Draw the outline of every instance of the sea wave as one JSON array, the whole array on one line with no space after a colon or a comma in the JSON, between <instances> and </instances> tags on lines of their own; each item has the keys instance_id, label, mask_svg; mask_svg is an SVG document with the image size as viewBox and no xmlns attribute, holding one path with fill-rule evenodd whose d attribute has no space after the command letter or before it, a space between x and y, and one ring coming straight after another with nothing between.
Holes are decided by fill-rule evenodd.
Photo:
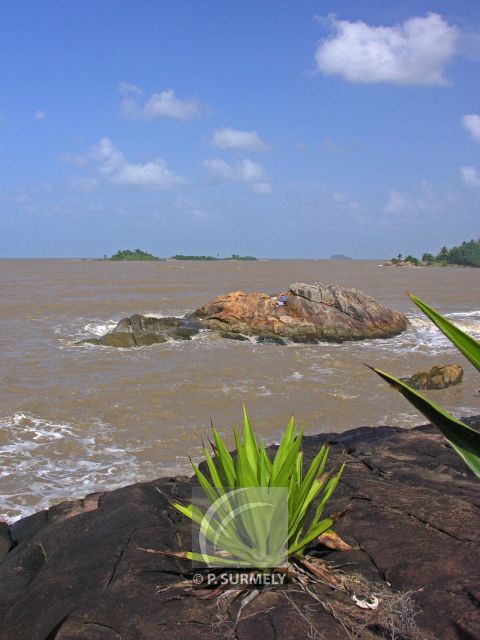
<instances>
[{"instance_id":1,"label":"sea wave","mask_svg":"<svg viewBox=\"0 0 480 640\"><path fill-rule=\"evenodd\" d=\"M124 447L117 446L114 428L98 419L87 425L76 425L66 422L56 421L25 413L18 412L11 416L0 418L0 519L13 521L60 501L74 497L83 497L89 493L104 489L113 489L140 480L136 472L140 467L140 460L137 454L145 448L131 441ZM143 478L151 465L151 475L158 474L158 465L154 470L153 463L141 462Z\"/></svg>"},{"instance_id":2,"label":"sea wave","mask_svg":"<svg viewBox=\"0 0 480 640\"><path fill-rule=\"evenodd\" d=\"M400 355L410 352L422 352L433 356L448 353L454 354L457 350L444 334L424 315L408 314L409 326L406 331L395 337L385 340L368 340L356 343L359 349L369 349L373 346L380 351L388 351ZM453 323L463 331L477 339L480 339L480 312L474 311L466 311L453 314L445 314L446 318L452 316Z\"/></svg>"},{"instance_id":3,"label":"sea wave","mask_svg":"<svg viewBox=\"0 0 480 640\"><path fill-rule=\"evenodd\" d=\"M83 330L86 334L96 336L102 336L106 334L110 331L117 325L117 321L113 320L109 320L105 322L90 322L85 325Z\"/></svg>"},{"instance_id":4,"label":"sea wave","mask_svg":"<svg viewBox=\"0 0 480 640\"><path fill-rule=\"evenodd\" d=\"M467 311L446 313L445 316L448 317L458 317L456 316L463 317L479 317L480 319L480 310L474 310L472 311Z\"/></svg>"}]
</instances>

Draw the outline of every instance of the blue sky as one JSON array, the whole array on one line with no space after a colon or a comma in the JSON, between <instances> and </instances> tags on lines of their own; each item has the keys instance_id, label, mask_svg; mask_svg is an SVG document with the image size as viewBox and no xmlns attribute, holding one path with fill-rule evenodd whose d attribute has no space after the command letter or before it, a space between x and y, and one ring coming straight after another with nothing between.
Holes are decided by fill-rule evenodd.
<instances>
[{"instance_id":1,"label":"blue sky","mask_svg":"<svg viewBox=\"0 0 480 640\"><path fill-rule=\"evenodd\" d=\"M335 252L363 258L432 251L479 235L480 171L480 8L477 0L392 3L376 0L330 2L259 0L66 1L3 2L0 47L0 257L56 257L101 256L123 248L144 248L164 257L175 253L246 254L268 257L328 257Z\"/></svg>"}]
</instances>

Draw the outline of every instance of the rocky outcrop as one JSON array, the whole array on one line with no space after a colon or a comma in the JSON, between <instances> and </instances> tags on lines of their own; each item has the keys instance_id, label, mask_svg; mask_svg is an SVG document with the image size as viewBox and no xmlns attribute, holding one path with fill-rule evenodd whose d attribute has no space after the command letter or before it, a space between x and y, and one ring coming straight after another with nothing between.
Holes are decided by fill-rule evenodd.
<instances>
[{"instance_id":1,"label":"rocky outcrop","mask_svg":"<svg viewBox=\"0 0 480 640\"><path fill-rule=\"evenodd\" d=\"M369 338L388 338L406 330L407 320L403 314L389 309L379 304L371 297L356 289L330 285L297 283L290 285L289 290L272 296L262 293L245 293L240 291L221 296L196 311L195 316L201 318L206 326L212 329L250 335L258 335L268 338L285 338L300 342L359 340Z\"/></svg>"},{"instance_id":2,"label":"rocky outcrop","mask_svg":"<svg viewBox=\"0 0 480 640\"><path fill-rule=\"evenodd\" d=\"M454 364L448 365L438 365L433 367L428 371L418 372L409 377L404 377L400 379L414 389L421 390L434 390L443 389L449 386L461 383L463 376L463 369L460 365Z\"/></svg>"},{"instance_id":3,"label":"rocky outcrop","mask_svg":"<svg viewBox=\"0 0 480 640\"><path fill-rule=\"evenodd\" d=\"M87 343L124 348L146 346L165 342L169 340L188 340L200 330L201 323L192 318L188 317L182 319L173 317L159 318L136 314L128 318L122 319L112 331L100 337L83 340L82 343Z\"/></svg>"},{"instance_id":4,"label":"rocky outcrop","mask_svg":"<svg viewBox=\"0 0 480 640\"><path fill-rule=\"evenodd\" d=\"M275 294L234 292L219 297L183 318L159 318L137 315L122 319L112 331L101 337L86 339L81 342L127 348L165 342L169 340L188 340L202 329L214 331L224 338L242 340L253 336L259 341L283 344L288 340L298 343L324 341L338 342L371 338L386 338L394 336L406 329L408 322L404 315L381 305L369 296L356 289L322 284L310 285L302 283L291 285L288 291Z\"/></svg>"},{"instance_id":5,"label":"rocky outcrop","mask_svg":"<svg viewBox=\"0 0 480 640\"><path fill-rule=\"evenodd\" d=\"M409 430L387 427L365 427L339 434L326 434L303 439L307 464L325 441L330 443L332 464L346 463L346 468L329 507L335 512L351 505L350 511L336 524L336 530L354 549L340 552L317 547L315 551L333 571L379 584L381 616L354 607L349 595L318 585L319 601L297 588L266 590L242 604L229 593L224 597L196 591L190 586L190 563L145 551L190 549L191 524L168 504L169 497L189 499L192 481L185 478L165 478L91 495L86 499L63 503L7 526L0 525L0 640L187 640L211 640L213 636L242 640L260 637L270 640L292 640L315 637L331 640L398 638L432 640L479 640L480 621L480 533L479 480L473 476L435 428L424 426ZM403 616L403 629L387 632L387 621L397 609ZM412 611L397 593L409 592L416 606L417 636L412 620Z\"/></svg>"}]
</instances>

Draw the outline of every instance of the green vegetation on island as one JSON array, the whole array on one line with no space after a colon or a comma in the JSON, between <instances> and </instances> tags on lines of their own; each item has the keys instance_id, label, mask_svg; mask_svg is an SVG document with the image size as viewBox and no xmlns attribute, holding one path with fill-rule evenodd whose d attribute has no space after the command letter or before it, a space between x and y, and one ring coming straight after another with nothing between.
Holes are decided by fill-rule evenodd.
<instances>
[{"instance_id":1,"label":"green vegetation on island","mask_svg":"<svg viewBox=\"0 0 480 640\"><path fill-rule=\"evenodd\" d=\"M237 254L233 254L229 257L224 258L209 256L184 255L180 254L177 254L173 256L172 255L172 259L179 260L191 260L206 261L229 260L256 260L256 258L251 256L241 256Z\"/></svg>"},{"instance_id":2,"label":"green vegetation on island","mask_svg":"<svg viewBox=\"0 0 480 640\"><path fill-rule=\"evenodd\" d=\"M160 261L165 259L163 259L155 256L150 253L138 249L134 250L120 250L109 258L105 256L105 259L109 261Z\"/></svg>"},{"instance_id":3,"label":"green vegetation on island","mask_svg":"<svg viewBox=\"0 0 480 640\"><path fill-rule=\"evenodd\" d=\"M208 261L214 261L219 260L219 258L211 256L206 256L198 255L200 256L190 255L177 254L173 256L172 255L172 259L177 260Z\"/></svg>"},{"instance_id":4,"label":"green vegetation on island","mask_svg":"<svg viewBox=\"0 0 480 640\"><path fill-rule=\"evenodd\" d=\"M422 262L417 258L413 256L409 255L404 258L403 259L402 254L398 254L397 258L393 258L389 261L392 265L411 266L421 266Z\"/></svg>"},{"instance_id":5,"label":"green vegetation on island","mask_svg":"<svg viewBox=\"0 0 480 640\"><path fill-rule=\"evenodd\" d=\"M429 253L424 253L422 257L422 262L429 265L436 264L449 264L476 267L480 267L480 238L475 240L465 241L459 246L455 246L449 250L445 245L435 257Z\"/></svg>"},{"instance_id":6,"label":"green vegetation on island","mask_svg":"<svg viewBox=\"0 0 480 640\"><path fill-rule=\"evenodd\" d=\"M445 246L435 255L428 253L423 254L421 260L415 257L410 255L402 259L402 254L398 254L397 258L392 258L387 264L391 265L408 266L429 266L436 265L445 266L450 265L476 267L480 267L480 237L476 240L465 241L459 246L455 246L450 249Z\"/></svg>"},{"instance_id":7,"label":"green vegetation on island","mask_svg":"<svg viewBox=\"0 0 480 640\"><path fill-rule=\"evenodd\" d=\"M138 249L134 250L119 250L109 258L106 254L103 259L109 261L165 261L166 259L155 256L148 252ZM242 256L238 254L232 254L231 256L222 258L218 255L216 257L212 256L198 255L189 255L177 254L169 258L173 260L196 261L223 261L227 260L250 261L254 261L258 259L252 256Z\"/></svg>"},{"instance_id":8,"label":"green vegetation on island","mask_svg":"<svg viewBox=\"0 0 480 640\"><path fill-rule=\"evenodd\" d=\"M229 257L223 259L228 260L244 260L248 261L252 260L256 260L258 258L251 256L241 256L237 254L233 254Z\"/></svg>"}]
</instances>

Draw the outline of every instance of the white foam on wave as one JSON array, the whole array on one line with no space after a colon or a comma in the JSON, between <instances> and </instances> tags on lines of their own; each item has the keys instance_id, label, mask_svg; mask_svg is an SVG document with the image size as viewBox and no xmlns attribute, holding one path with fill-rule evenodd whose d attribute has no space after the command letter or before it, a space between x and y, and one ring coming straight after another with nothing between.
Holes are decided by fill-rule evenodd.
<instances>
[{"instance_id":1,"label":"white foam on wave","mask_svg":"<svg viewBox=\"0 0 480 640\"><path fill-rule=\"evenodd\" d=\"M105 319L97 319L86 321L87 319L83 317L78 317L65 322L52 328L55 334L62 336L66 339L68 335L67 345L73 340L78 340L83 338L100 337L112 331L118 323L121 318L104 320ZM174 317L175 318L183 318L188 311L180 312L176 311L175 313L151 312L143 314L145 317L156 318Z\"/></svg>"},{"instance_id":2,"label":"white foam on wave","mask_svg":"<svg viewBox=\"0 0 480 640\"><path fill-rule=\"evenodd\" d=\"M406 331L395 337L384 340L367 340L356 343L356 347L360 349L369 349L373 348L390 352L400 355L409 352L427 353L433 356L456 352L455 348L445 335L424 315L408 314L409 326ZM476 339L480 339L480 311L464 311L447 314L443 314L447 317L451 317L454 324L463 331Z\"/></svg>"},{"instance_id":3,"label":"white foam on wave","mask_svg":"<svg viewBox=\"0 0 480 640\"><path fill-rule=\"evenodd\" d=\"M378 426L388 425L389 426L412 427L419 425L419 417L418 413L412 412L401 412L396 410L386 413L377 423ZM423 422L427 422L426 420Z\"/></svg>"},{"instance_id":4,"label":"white foam on wave","mask_svg":"<svg viewBox=\"0 0 480 640\"><path fill-rule=\"evenodd\" d=\"M304 377L304 375L297 371L294 371L293 373L285 378L285 381L301 381Z\"/></svg>"},{"instance_id":5,"label":"white foam on wave","mask_svg":"<svg viewBox=\"0 0 480 640\"><path fill-rule=\"evenodd\" d=\"M103 322L91 322L87 323L84 327L84 332L96 336L103 336L109 332L117 325L117 321L111 319L107 321Z\"/></svg>"},{"instance_id":6,"label":"white foam on wave","mask_svg":"<svg viewBox=\"0 0 480 640\"><path fill-rule=\"evenodd\" d=\"M191 313L191 310L183 310L185 311L178 312L178 311L170 313L158 312L149 312L141 314L145 317L154 318L175 318L182 319L187 314Z\"/></svg>"},{"instance_id":7,"label":"white foam on wave","mask_svg":"<svg viewBox=\"0 0 480 640\"><path fill-rule=\"evenodd\" d=\"M445 314L446 317L475 317L479 317L480 319L480 310L472 310L474 311L464 312L453 312Z\"/></svg>"},{"instance_id":8,"label":"white foam on wave","mask_svg":"<svg viewBox=\"0 0 480 640\"><path fill-rule=\"evenodd\" d=\"M112 426L97 420L88 425L75 426L65 422L58 422L21 412L0 419L0 477L2 481L0 488L0 520L14 521L61 500L84 496L98 490L115 488L139 480L135 470L140 469L140 461L137 455L144 447L129 441L123 449L114 444L115 430ZM142 461L141 465L143 475L149 463Z\"/></svg>"}]
</instances>

